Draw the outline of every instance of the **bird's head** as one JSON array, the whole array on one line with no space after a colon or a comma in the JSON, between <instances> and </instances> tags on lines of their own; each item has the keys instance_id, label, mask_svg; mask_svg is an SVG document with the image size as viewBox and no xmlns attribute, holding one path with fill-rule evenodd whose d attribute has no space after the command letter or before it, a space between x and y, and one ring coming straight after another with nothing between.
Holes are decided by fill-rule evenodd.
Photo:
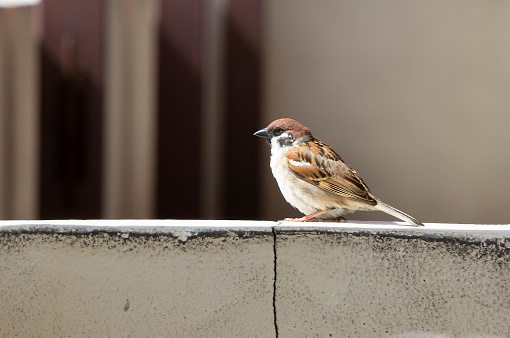
<instances>
[{"instance_id":1,"label":"bird's head","mask_svg":"<svg viewBox=\"0 0 510 338\"><path fill-rule=\"evenodd\" d=\"M288 118L282 118L272 122L266 127L254 133L255 136L265 138L272 147L278 147L280 148L289 147L302 144L313 137L309 129L295 120Z\"/></svg>"}]
</instances>

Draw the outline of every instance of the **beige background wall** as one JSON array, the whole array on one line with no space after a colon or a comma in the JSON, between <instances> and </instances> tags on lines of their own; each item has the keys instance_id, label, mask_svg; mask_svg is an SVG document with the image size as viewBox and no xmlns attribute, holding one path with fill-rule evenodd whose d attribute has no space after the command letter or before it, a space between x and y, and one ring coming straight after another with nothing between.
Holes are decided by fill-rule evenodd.
<instances>
[{"instance_id":1,"label":"beige background wall","mask_svg":"<svg viewBox=\"0 0 510 338\"><path fill-rule=\"evenodd\" d=\"M37 86L33 80L39 77L38 43L35 31L35 21L36 13L34 7L27 6L18 8L0 8L0 219L27 219L36 217L38 213L38 202L37 198L39 173L37 167L38 159L39 117L36 112L39 102Z\"/></svg>"},{"instance_id":2,"label":"beige background wall","mask_svg":"<svg viewBox=\"0 0 510 338\"><path fill-rule=\"evenodd\" d=\"M295 118L310 127L316 136L332 146L361 176L378 197L425 222L510 222L510 209L507 205L510 198L509 161L510 88L510 1L363 1L347 0L337 1L279 0L266 3L265 93L265 122L284 116ZM271 219L300 214L284 203L268 167L269 151L264 150L261 169L266 174L265 195L265 217ZM357 213L350 219L392 219L380 213Z\"/></svg>"},{"instance_id":3,"label":"beige background wall","mask_svg":"<svg viewBox=\"0 0 510 338\"><path fill-rule=\"evenodd\" d=\"M282 116L294 117L310 127L316 136L333 146L352 167L356 169L378 197L426 222L509 223L510 163L508 153L510 113L510 1L431 1L275 0L265 1L263 29L265 34L263 100L265 123ZM141 0L123 1L111 0L107 9L108 30L106 54L107 72L105 131L103 217L154 217L156 171L155 154L154 88L149 88L154 76L155 41L151 39L158 16L152 2ZM39 166L38 105L37 61L40 21L35 8L0 9L0 218L28 219L39 217ZM209 164L202 172L202 212L195 217L217 218L222 208L222 147L224 112L224 24L228 0L209 0L204 7L204 105L203 160ZM259 142L264 149L259 167L264 176L264 220L300 215L284 201L269 171L267 146ZM348 218L388 220L393 218L379 213L358 213ZM136 36L123 33L134 23L139 28ZM141 84L145 90L133 90Z\"/></svg>"}]
</instances>

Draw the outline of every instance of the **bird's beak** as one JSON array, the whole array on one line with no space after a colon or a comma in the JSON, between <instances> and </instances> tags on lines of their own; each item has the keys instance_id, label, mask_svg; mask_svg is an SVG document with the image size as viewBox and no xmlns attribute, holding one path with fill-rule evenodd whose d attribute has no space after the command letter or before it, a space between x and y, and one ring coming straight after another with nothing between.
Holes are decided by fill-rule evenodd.
<instances>
[{"instance_id":1,"label":"bird's beak","mask_svg":"<svg viewBox=\"0 0 510 338\"><path fill-rule=\"evenodd\" d=\"M270 133L266 130L268 129L262 128L264 129L261 129L253 134L255 136L256 136L269 139L270 137Z\"/></svg>"}]
</instances>

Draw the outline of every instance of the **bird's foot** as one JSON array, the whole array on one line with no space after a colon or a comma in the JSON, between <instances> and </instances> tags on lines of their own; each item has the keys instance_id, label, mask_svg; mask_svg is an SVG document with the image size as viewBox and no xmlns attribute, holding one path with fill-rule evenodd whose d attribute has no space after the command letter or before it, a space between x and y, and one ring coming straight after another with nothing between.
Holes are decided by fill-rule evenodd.
<instances>
[{"instance_id":1,"label":"bird's foot","mask_svg":"<svg viewBox=\"0 0 510 338\"><path fill-rule=\"evenodd\" d=\"M284 221L291 222L320 222L323 220L315 218L321 215L330 211L332 209L326 209L324 210L320 210L300 218L285 218Z\"/></svg>"},{"instance_id":2,"label":"bird's foot","mask_svg":"<svg viewBox=\"0 0 510 338\"><path fill-rule=\"evenodd\" d=\"M284 221L289 222L318 222L322 221L320 219L312 218L305 216L304 216L300 218L285 218Z\"/></svg>"}]
</instances>

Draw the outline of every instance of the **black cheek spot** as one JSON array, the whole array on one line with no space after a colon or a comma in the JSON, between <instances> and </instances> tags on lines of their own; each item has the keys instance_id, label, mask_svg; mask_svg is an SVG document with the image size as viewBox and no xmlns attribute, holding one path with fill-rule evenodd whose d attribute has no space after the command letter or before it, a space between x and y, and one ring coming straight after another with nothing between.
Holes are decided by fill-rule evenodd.
<instances>
[{"instance_id":1,"label":"black cheek spot","mask_svg":"<svg viewBox=\"0 0 510 338\"><path fill-rule=\"evenodd\" d=\"M292 145L292 140L289 138L283 137L279 139L278 138L278 142L280 146L280 147L284 147Z\"/></svg>"}]
</instances>

